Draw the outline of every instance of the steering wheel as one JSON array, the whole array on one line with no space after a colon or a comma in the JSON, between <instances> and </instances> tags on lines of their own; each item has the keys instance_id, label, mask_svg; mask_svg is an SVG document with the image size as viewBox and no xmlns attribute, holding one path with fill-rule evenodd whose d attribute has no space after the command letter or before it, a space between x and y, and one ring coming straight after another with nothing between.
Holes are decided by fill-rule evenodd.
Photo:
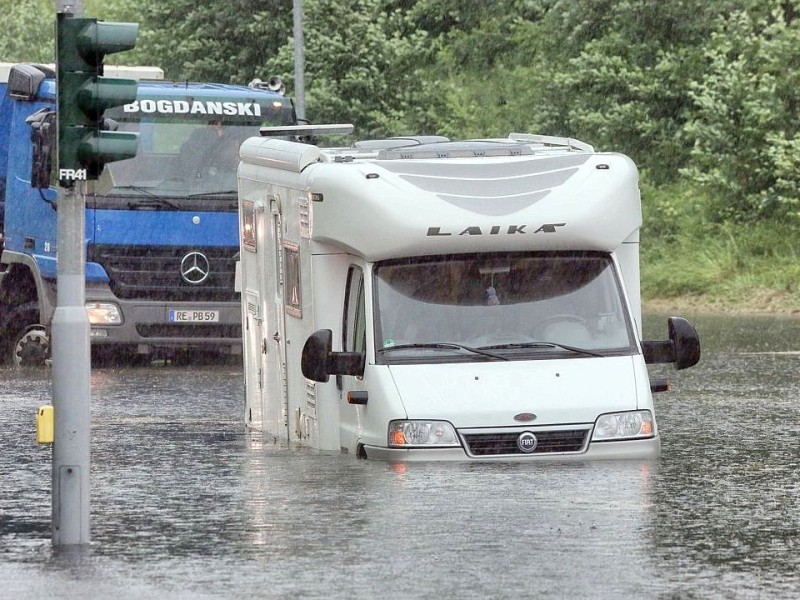
<instances>
[{"instance_id":1,"label":"steering wheel","mask_svg":"<svg viewBox=\"0 0 800 600\"><path fill-rule=\"evenodd\" d=\"M549 317L538 323L535 328L536 336L537 338L541 337L539 334L551 325L556 323L569 322L578 324L588 330L587 322L584 318L571 314L557 314Z\"/></svg>"}]
</instances>

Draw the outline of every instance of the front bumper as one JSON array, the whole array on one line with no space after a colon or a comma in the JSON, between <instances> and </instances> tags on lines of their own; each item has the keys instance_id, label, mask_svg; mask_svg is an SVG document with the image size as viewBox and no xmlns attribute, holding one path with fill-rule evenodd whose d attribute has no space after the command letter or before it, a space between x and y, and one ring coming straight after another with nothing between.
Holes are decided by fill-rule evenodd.
<instances>
[{"instance_id":1,"label":"front bumper","mask_svg":"<svg viewBox=\"0 0 800 600\"><path fill-rule=\"evenodd\" d=\"M652 438L631 440L594 442L587 445L586 449L580 452L551 452L535 454L498 454L483 456L471 456L462 448L425 448L403 449L364 445L367 458L397 462L443 461L500 462L526 462L537 461L568 462L594 460L645 460L658 458L660 454L660 437L656 436Z\"/></svg>"},{"instance_id":2,"label":"front bumper","mask_svg":"<svg viewBox=\"0 0 800 600\"><path fill-rule=\"evenodd\" d=\"M156 348L182 348L205 349L236 354L242 353L241 303L197 302L173 302L121 300L109 294L97 293L87 293L87 302L113 302L119 306L123 322L118 325L91 325L91 343L97 345L135 345L144 353ZM220 317L217 322L176 323L169 320L170 310L216 311Z\"/></svg>"}]
</instances>

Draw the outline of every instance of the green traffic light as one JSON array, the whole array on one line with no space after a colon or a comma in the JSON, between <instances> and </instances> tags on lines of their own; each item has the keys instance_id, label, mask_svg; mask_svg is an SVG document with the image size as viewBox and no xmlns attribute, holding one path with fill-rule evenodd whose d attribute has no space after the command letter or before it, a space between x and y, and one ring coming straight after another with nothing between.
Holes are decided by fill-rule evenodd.
<instances>
[{"instance_id":1,"label":"green traffic light","mask_svg":"<svg viewBox=\"0 0 800 600\"><path fill-rule=\"evenodd\" d=\"M78 105L86 114L95 116L95 120L99 118L105 110L133 102L136 98L138 86L135 80L115 78L98 77L86 82L77 90L76 99Z\"/></svg>"},{"instance_id":2,"label":"green traffic light","mask_svg":"<svg viewBox=\"0 0 800 600\"><path fill-rule=\"evenodd\" d=\"M138 30L138 23L123 23L99 21L93 18L75 18L60 12L57 18L58 67L67 71L96 71L98 67L102 67L103 61L107 54L117 53L134 48Z\"/></svg>"},{"instance_id":3,"label":"green traffic light","mask_svg":"<svg viewBox=\"0 0 800 600\"><path fill-rule=\"evenodd\" d=\"M96 179L102 171L102 164L127 159L135 156L138 149L138 134L131 132L100 131L95 135L87 135L80 141L77 151L79 159L86 161L89 170L88 179ZM92 172L99 167L100 172Z\"/></svg>"},{"instance_id":4,"label":"green traffic light","mask_svg":"<svg viewBox=\"0 0 800 600\"><path fill-rule=\"evenodd\" d=\"M137 82L133 80L102 77L104 57L109 54L134 48L139 24L104 22L89 18L75 18L61 12L57 16L58 127L58 145L59 171L86 169L87 179L97 179L105 164L135 156L138 148L138 134L103 131L103 113L107 109L133 102L137 94Z\"/></svg>"},{"instance_id":5,"label":"green traffic light","mask_svg":"<svg viewBox=\"0 0 800 600\"><path fill-rule=\"evenodd\" d=\"M106 54L117 53L135 48L135 43L138 32L138 23L101 22L90 19L88 23L82 28L77 38L77 47L82 57L93 65L101 65Z\"/></svg>"}]
</instances>

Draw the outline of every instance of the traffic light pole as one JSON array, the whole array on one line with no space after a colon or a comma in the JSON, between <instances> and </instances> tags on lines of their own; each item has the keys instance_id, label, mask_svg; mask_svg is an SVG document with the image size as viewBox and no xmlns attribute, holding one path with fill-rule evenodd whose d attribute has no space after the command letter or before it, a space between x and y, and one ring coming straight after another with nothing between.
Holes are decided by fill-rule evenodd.
<instances>
[{"instance_id":1,"label":"traffic light pole","mask_svg":"<svg viewBox=\"0 0 800 600\"><path fill-rule=\"evenodd\" d=\"M131 102L137 97L136 81L103 77L103 62L105 55L133 48L139 24L102 22L59 11L56 21L58 152L58 178L62 184L58 202L57 231L57 302L51 325L53 376L54 436L52 475L52 541L55 546L90 544L90 451L91 405L90 380L91 366L90 325L85 306L85 197L87 180L97 180L106 163L134 157L137 152L139 135L135 133L111 131L103 116L105 110Z\"/></svg>"},{"instance_id":2,"label":"traffic light pole","mask_svg":"<svg viewBox=\"0 0 800 600\"><path fill-rule=\"evenodd\" d=\"M85 184L81 182L71 188L62 188L58 204L58 219L57 304L52 322L53 398L55 425L52 472L52 544L57 545L89 544L90 540L90 429L91 425L90 356L90 327L85 307L85 268L84 245L85 219L84 198Z\"/></svg>"},{"instance_id":3,"label":"traffic light pole","mask_svg":"<svg viewBox=\"0 0 800 600\"><path fill-rule=\"evenodd\" d=\"M59 191L57 225L58 252L57 271L57 304L51 325L54 422L55 435L52 462L52 544L57 545L89 544L90 540L90 376L89 323L85 308L85 272L83 250L85 215L82 194L85 188L79 185L71 188L60 187ZM59 0L58 13L70 13L80 17L83 13L82 0L74 2Z\"/></svg>"}]
</instances>

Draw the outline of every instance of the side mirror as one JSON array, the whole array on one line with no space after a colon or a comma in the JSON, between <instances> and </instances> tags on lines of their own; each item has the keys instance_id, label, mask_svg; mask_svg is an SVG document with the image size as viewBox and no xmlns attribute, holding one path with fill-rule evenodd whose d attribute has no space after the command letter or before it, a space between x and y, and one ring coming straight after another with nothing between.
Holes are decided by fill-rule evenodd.
<instances>
[{"instance_id":1,"label":"side mirror","mask_svg":"<svg viewBox=\"0 0 800 600\"><path fill-rule=\"evenodd\" d=\"M327 382L330 374L328 370L327 359L332 350L332 330L318 330L307 339L302 350L301 359L301 371L306 378L314 381L323 382Z\"/></svg>"},{"instance_id":2,"label":"side mirror","mask_svg":"<svg viewBox=\"0 0 800 600\"><path fill-rule=\"evenodd\" d=\"M675 349L675 366L677 370L688 368L694 366L699 362L701 353L699 335L693 326L685 319L677 317L668 319L668 327L669 337Z\"/></svg>"},{"instance_id":3,"label":"side mirror","mask_svg":"<svg viewBox=\"0 0 800 600\"><path fill-rule=\"evenodd\" d=\"M31 188L47 189L50 185L50 179L53 161L53 156L56 146L56 113L44 107L26 118L26 123L30 125L31 129L32 154L31 183Z\"/></svg>"},{"instance_id":4,"label":"side mirror","mask_svg":"<svg viewBox=\"0 0 800 600\"><path fill-rule=\"evenodd\" d=\"M327 382L330 375L351 375L358 376L363 375L365 362L365 354L354 352L332 352L332 331L328 329L315 331L306 341L301 354L301 369L304 376L308 379L320 382Z\"/></svg>"},{"instance_id":5,"label":"side mirror","mask_svg":"<svg viewBox=\"0 0 800 600\"><path fill-rule=\"evenodd\" d=\"M679 317L669 317L668 322L669 341L643 341L642 346L646 364L661 363L674 363L676 369L680 370L694 366L699 362L701 352L699 338L696 330L687 320Z\"/></svg>"}]
</instances>

